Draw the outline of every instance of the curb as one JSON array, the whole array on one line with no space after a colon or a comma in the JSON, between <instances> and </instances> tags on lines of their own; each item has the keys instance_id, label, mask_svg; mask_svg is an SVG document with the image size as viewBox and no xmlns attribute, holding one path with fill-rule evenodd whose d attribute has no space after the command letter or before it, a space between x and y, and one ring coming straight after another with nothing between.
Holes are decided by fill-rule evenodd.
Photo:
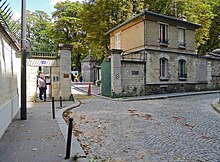
<instances>
[{"instance_id":1,"label":"curb","mask_svg":"<svg viewBox=\"0 0 220 162\"><path fill-rule=\"evenodd\" d=\"M188 96L199 95L207 94L220 93L219 90L214 90L210 91L205 91L191 92L169 93L163 94L149 95L145 96L129 97L113 98L104 96L97 94L92 93L92 95L97 97L113 101L130 101L147 100L164 99L178 97ZM78 87L76 87L73 85L72 85L75 89L80 91L84 93L87 93L87 91Z\"/></svg>"},{"instance_id":2,"label":"curb","mask_svg":"<svg viewBox=\"0 0 220 162\"><path fill-rule=\"evenodd\" d=\"M211 105L215 111L218 111L216 112L220 113L220 108L219 99L215 99L212 103Z\"/></svg>"},{"instance_id":3,"label":"curb","mask_svg":"<svg viewBox=\"0 0 220 162\"><path fill-rule=\"evenodd\" d=\"M75 101L75 103L64 108L59 110L60 111L56 112L56 120L61 131L64 137L65 141L67 141L68 129L68 128L67 124L63 118L63 114L66 110L75 108L80 106L81 104L81 102L77 101ZM85 157L86 156L81 146L80 145L80 144L74 134L72 133L71 149L70 160L73 157L77 156L81 157ZM86 162L90 161L86 158L82 158L84 159L77 159L77 162Z\"/></svg>"}]
</instances>

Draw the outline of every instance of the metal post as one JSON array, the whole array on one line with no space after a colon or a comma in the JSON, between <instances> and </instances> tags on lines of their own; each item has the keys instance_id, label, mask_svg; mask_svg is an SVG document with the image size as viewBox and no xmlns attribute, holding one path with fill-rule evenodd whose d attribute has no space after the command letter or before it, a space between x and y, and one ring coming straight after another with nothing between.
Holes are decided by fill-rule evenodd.
<instances>
[{"instance_id":1,"label":"metal post","mask_svg":"<svg viewBox=\"0 0 220 162\"><path fill-rule=\"evenodd\" d=\"M62 96L60 96L60 108L62 108Z\"/></svg>"},{"instance_id":2,"label":"metal post","mask_svg":"<svg viewBox=\"0 0 220 162\"><path fill-rule=\"evenodd\" d=\"M68 133L67 140L66 155L65 159L69 159L70 158L71 144L72 135L73 123L73 118L71 117L70 116L69 121Z\"/></svg>"},{"instance_id":3,"label":"metal post","mask_svg":"<svg viewBox=\"0 0 220 162\"><path fill-rule=\"evenodd\" d=\"M26 98L26 0L22 0L22 11L21 18L22 16L21 28L22 32L21 33L21 55L22 53L21 60L21 120L25 120L27 119L27 115Z\"/></svg>"},{"instance_id":4,"label":"metal post","mask_svg":"<svg viewBox=\"0 0 220 162\"><path fill-rule=\"evenodd\" d=\"M54 97L52 97L52 116L54 120L55 118L55 110L54 101Z\"/></svg>"}]
</instances>

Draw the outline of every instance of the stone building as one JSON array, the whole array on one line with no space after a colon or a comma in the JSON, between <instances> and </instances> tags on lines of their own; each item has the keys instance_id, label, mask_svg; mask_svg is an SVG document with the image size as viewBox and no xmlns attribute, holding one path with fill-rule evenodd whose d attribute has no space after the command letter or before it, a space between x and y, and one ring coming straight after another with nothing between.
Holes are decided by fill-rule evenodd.
<instances>
[{"instance_id":1,"label":"stone building","mask_svg":"<svg viewBox=\"0 0 220 162\"><path fill-rule=\"evenodd\" d=\"M159 14L144 10L145 11L105 33L110 37L111 71L111 95L109 96L128 96L143 95L161 93L181 92L203 90L214 89L218 88L218 83L220 67L219 58L213 56L213 55L201 57L195 52L195 39L196 29L200 28L200 25L189 22L185 20ZM102 89L106 89L104 82Z\"/></svg>"},{"instance_id":2,"label":"stone building","mask_svg":"<svg viewBox=\"0 0 220 162\"><path fill-rule=\"evenodd\" d=\"M98 75L99 77L99 69L97 68L99 65L99 63L96 58L92 55L89 55L87 56L82 60L81 65L82 77L84 82L94 82L98 80L99 79Z\"/></svg>"}]
</instances>

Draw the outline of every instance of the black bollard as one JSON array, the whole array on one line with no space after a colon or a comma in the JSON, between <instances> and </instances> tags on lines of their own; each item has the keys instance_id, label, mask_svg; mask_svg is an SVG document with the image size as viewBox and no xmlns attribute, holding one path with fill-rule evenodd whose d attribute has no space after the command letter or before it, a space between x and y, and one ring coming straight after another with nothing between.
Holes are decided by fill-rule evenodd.
<instances>
[{"instance_id":1,"label":"black bollard","mask_svg":"<svg viewBox=\"0 0 220 162\"><path fill-rule=\"evenodd\" d=\"M62 96L60 96L60 108L62 108Z\"/></svg>"},{"instance_id":2,"label":"black bollard","mask_svg":"<svg viewBox=\"0 0 220 162\"><path fill-rule=\"evenodd\" d=\"M68 129L67 144L66 151L66 155L65 159L69 159L70 158L71 144L72 135L73 123L73 118L69 118L69 125Z\"/></svg>"},{"instance_id":3,"label":"black bollard","mask_svg":"<svg viewBox=\"0 0 220 162\"><path fill-rule=\"evenodd\" d=\"M55 118L55 110L54 101L54 97L52 97L52 116L54 120Z\"/></svg>"}]
</instances>

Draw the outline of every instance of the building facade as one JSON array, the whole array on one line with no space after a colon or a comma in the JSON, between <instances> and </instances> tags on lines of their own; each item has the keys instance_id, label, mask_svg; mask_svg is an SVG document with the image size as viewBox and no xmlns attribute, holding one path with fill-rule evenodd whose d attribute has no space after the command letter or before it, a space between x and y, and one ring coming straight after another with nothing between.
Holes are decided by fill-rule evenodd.
<instances>
[{"instance_id":1,"label":"building facade","mask_svg":"<svg viewBox=\"0 0 220 162\"><path fill-rule=\"evenodd\" d=\"M117 59L120 59L121 68L120 69L121 90L118 91L116 96L126 96L143 95L159 93L164 93L181 92L202 90L215 89L217 88L216 80L214 84L212 72L214 67L215 71L220 71L219 67L216 65L220 63L218 59L207 57L199 57L195 50L195 40L196 30L202 26L189 22L185 20L172 17L151 12L144 10L144 12L121 24L106 33L110 38L111 62L114 62L113 54L118 54ZM115 82L114 67L112 67L111 83ZM111 88L114 95L115 95L114 88L114 83Z\"/></svg>"}]
</instances>

